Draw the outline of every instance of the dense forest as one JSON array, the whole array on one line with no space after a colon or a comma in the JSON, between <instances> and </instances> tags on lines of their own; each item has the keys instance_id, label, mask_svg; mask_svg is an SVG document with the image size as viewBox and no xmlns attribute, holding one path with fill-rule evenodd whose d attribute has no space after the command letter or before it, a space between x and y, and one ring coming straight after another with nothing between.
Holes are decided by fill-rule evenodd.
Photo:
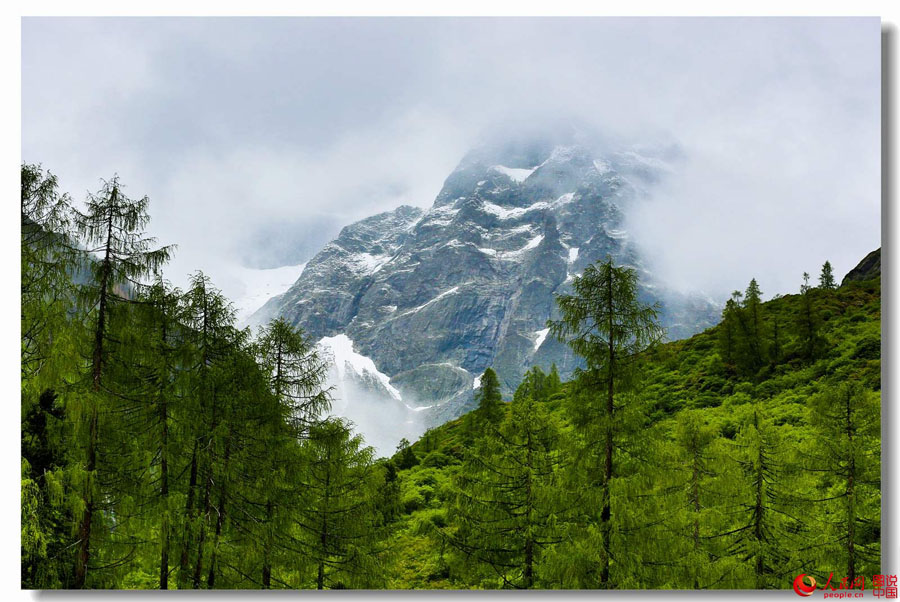
<instances>
[{"instance_id":1,"label":"dense forest","mask_svg":"<svg viewBox=\"0 0 900 602\"><path fill-rule=\"evenodd\" d=\"M550 332L584 360L566 383L555 370L530 369L510 400L503 400L496 375L489 367L481 377L476 410L399 446L393 458L377 458L347 422L329 416L328 365L301 331L279 318L255 332L237 327L233 308L205 274L195 272L186 291L173 287L160 274L172 251L146 236L149 200L129 198L115 177L78 208L41 166L22 165L22 352L21 579L24 588L132 588L159 589L256 588L572 588L785 589L798 573L852 582L880 573L880 276L838 284L827 261L814 285L805 273L798 293L765 300L755 279L726 303L720 324L687 340L666 343L655 308L638 300L636 271L609 261L592 264L557 301L560 319L549 322Z\"/></svg>"}]
</instances>

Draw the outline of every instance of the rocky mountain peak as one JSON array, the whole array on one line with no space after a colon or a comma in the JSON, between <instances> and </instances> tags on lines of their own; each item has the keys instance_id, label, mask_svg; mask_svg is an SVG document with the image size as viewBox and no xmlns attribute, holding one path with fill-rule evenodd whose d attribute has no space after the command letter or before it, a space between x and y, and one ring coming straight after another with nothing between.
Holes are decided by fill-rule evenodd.
<instances>
[{"instance_id":1,"label":"rocky mountain peak","mask_svg":"<svg viewBox=\"0 0 900 602\"><path fill-rule=\"evenodd\" d=\"M507 395L531 365L549 369L554 362L564 377L578 364L566 346L547 336L546 321L556 317L555 295L571 290L571 282L588 264L609 256L640 269L644 297L663 302L663 318L672 338L684 337L715 323L719 308L703 300L670 295L645 269L623 225L623 210L641 194L642 188L671 169L672 154L627 150L602 153L585 144L539 139L481 146L467 154L448 178L429 210L401 207L348 225L308 263L298 281L284 294L269 301L253 318L258 323L280 314L301 327L316 340L337 338L372 363L367 372L375 370L385 378L358 378L354 390L359 395L358 382L370 382L375 403L414 413L410 428L422 429L460 414L471 401L475 377L490 365L496 370ZM345 414L353 418L352 400L346 404ZM378 384L388 378L391 390ZM403 432L396 437L418 435L414 432Z\"/></svg>"}]
</instances>

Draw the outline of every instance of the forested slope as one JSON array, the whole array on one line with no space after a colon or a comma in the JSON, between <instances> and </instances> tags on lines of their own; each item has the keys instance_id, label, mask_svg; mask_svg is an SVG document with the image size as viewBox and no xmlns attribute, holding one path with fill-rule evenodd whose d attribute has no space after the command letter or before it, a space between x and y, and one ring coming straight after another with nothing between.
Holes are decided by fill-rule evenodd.
<instances>
[{"instance_id":1,"label":"forested slope","mask_svg":"<svg viewBox=\"0 0 900 602\"><path fill-rule=\"evenodd\" d=\"M759 304L759 337L755 342L739 325L754 310L739 299L726 310L724 322L689 339L662 345L644 354L641 378L632 393L617 402L616 470L611 481L611 588L787 588L801 571L825 582L832 571L838 580L880 573L880 277L864 282L849 281L838 289L815 287ZM494 427L478 410L432 431L391 460L398 466L402 508L391 538L393 587L522 587L528 559L523 534L533 534L531 561L535 587L601 587L598 572L602 553L597 459L577 423L587 397L574 381L559 385L533 371L511 402L500 405L502 417ZM503 504L531 479L533 507ZM758 343L764 356L759 367L752 356L752 346ZM528 452L545 457L529 466ZM488 485L472 487L473 475ZM544 429L540 436L529 431L536 425Z\"/></svg>"}]
</instances>

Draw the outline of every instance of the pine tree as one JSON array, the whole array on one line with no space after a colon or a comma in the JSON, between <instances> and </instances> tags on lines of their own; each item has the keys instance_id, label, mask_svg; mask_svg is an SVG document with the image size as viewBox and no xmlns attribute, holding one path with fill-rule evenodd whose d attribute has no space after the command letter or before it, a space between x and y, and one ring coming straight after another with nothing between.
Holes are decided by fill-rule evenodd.
<instances>
[{"instance_id":1,"label":"pine tree","mask_svg":"<svg viewBox=\"0 0 900 602\"><path fill-rule=\"evenodd\" d=\"M226 418L229 405L228 384L232 379L233 361L237 352L246 342L246 334L234 329L234 311L230 303L203 273L198 272L191 277L191 286L186 295L188 336L193 350L186 392L192 405L190 478L184 514L184 523L178 582L179 589L187 588L188 580L194 589L201 588L209 533L212 519L215 472L218 462L223 461L228 431ZM194 557L193 570L190 570L190 556Z\"/></svg>"},{"instance_id":2,"label":"pine tree","mask_svg":"<svg viewBox=\"0 0 900 602\"><path fill-rule=\"evenodd\" d=\"M60 352L64 341L71 337L67 313L72 307L74 294L72 279L76 270L76 261L70 241L71 217L70 198L59 194L56 177L37 166L23 164L21 170L21 353L22 385L27 388L24 398L32 402L34 394L40 395L45 387L57 383L64 368L59 362L74 363L74 358Z\"/></svg>"},{"instance_id":3,"label":"pine tree","mask_svg":"<svg viewBox=\"0 0 900 602\"><path fill-rule=\"evenodd\" d=\"M562 382L558 372L557 366L553 362L550 372L547 377L546 383L547 395L551 398L562 390Z\"/></svg>"},{"instance_id":4,"label":"pine tree","mask_svg":"<svg viewBox=\"0 0 900 602\"><path fill-rule=\"evenodd\" d=\"M741 315L743 319L739 321L741 328L742 355L740 355L745 372L750 375L755 375L760 368L765 364L765 352L763 327L762 306L761 298L762 294L755 279L751 279L743 297L742 310Z\"/></svg>"},{"instance_id":5,"label":"pine tree","mask_svg":"<svg viewBox=\"0 0 900 602\"><path fill-rule=\"evenodd\" d=\"M818 570L843 572L851 583L858 575L876 573L880 566L880 539L877 534L880 522L880 405L878 396L867 392L856 382L844 382L826 390L812 399L810 406L810 422L816 434L811 452L806 459L806 469L817 476L819 492L815 505L820 507L819 516L825 517L820 530ZM838 565L839 559L847 564Z\"/></svg>"},{"instance_id":6,"label":"pine tree","mask_svg":"<svg viewBox=\"0 0 900 602\"><path fill-rule=\"evenodd\" d=\"M594 392L582 403L576 405L575 426L592 432L585 440L590 445L602 445L601 509L599 519L604 553L600 575L601 587L610 588L611 504L610 489L614 471L614 451L617 434L616 398L635 389L639 365L639 355L662 339L663 333L657 321L659 308L642 304L637 297L637 274L632 268L614 266L610 257L605 262L588 266L581 277L576 277L573 283L574 295L562 295L556 298L563 318L558 321L548 321L549 330L558 340L567 342L576 354L584 358L587 368L575 373L582 389L589 389Z\"/></svg>"},{"instance_id":7,"label":"pine tree","mask_svg":"<svg viewBox=\"0 0 900 602\"><path fill-rule=\"evenodd\" d=\"M564 511L563 501L566 497L558 480L560 458L557 446L557 426L543 405L525 397L512 401L510 414L503 420L496 431L478 439L467 457L455 483L456 497L449 517L454 528L447 531L450 542L465 554L490 569L504 587L531 588L539 584L541 559L545 549L559 542L558 522Z\"/></svg>"},{"instance_id":8,"label":"pine tree","mask_svg":"<svg viewBox=\"0 0 900 602\"><path fill-rule=\"evenodd\" d=\"M821 319L815 304L813 289L809 284L809 273L803 272L804 283L801 287L800 306L800 311L797 315L796 322L797 337L800 343L801 356L807 361L811 362L818 358L823 343L819 333Z\"/></svg>"},{"instance_id":9,"label":"pine tree","mask_svg":"<svg viewBox=\"0 0 900 602\"><path fill-rule=\"evenodd\" d=\"M826 260L822 267L819 279L819 288L827 290L833 290L837 288L834 277L832 267L829 261Z\"/></svg>"},{"instance_id":10,"label":"pine tree","mask_svg":"<svg viewBox=\"0 0 900 602\"><path fill-rule=\"evenodd\" d=\"M141 279L157 271L169 258L172 247L152 249L156 239L146 237L143 231L149 220L147 209L149 200L146 196L138 200L131 200L123 194L118 180L115 176L95 195L89 195L84 212L76 210L75 221L77 231L89 247L91 275L89 283L81 287L81 297L89 309L92 322L92 335L89 383L82 397L82 422L85 430L84 453L84 482L82 486L83 507L79 528L79 548L76 561L74 588L85 588L91 552L92 530L97 494L96 475L101 416L109 389L103 385L104 370L109 360L110 324L112 315L126 298L128 288L142 285Z\"/></svg>"},{"instance_id":11,"label":"pine tree","mask_svg":"<svg viewBox=\"0 0 900 602\"><path fill-rule=\"evenodd\" d=\"M314 586L318 589L348 587L371 587L378 582L380 557L377 545L380 515L375 505L376 493L381 485L372 464L372 448L363 447L361 437L352 435L344 421L330 419L312 426L304 446L308 456L308 468L300 477L301 481L297 490L303 499L299 507L295 525L299 528L298 542L313 565L315 575Z\"/></svg>"},{"instance_id":12,"label":"pine tree","mask_svg":"<svg viewBox=\"0 0 900 602\"><path fill-rule=\"evenodd\" d=\"M514 400L518 399L522 399L527 397L539 402L546 401L548 397L548 392L546 383L547 377L538 366L534 366L526 372L519 386L514 393Z\"/></svg>"},{"instance_id":13,"label":"pine tree","mask_svg":"<svg viewBox=\"0 0 900 602\"><path fill-rule=\"evenodd\" d=\"M503 415L502 399L500 389L499 380L495 371L491 368L487 368L482 375L480 381L480 387L475 394L475 400L478 405L477 414L477 418L491 424L497 424Z\"/></svg>"},{"instance_id":14,"label":"pine tree","mask_svg":"<svg viewBox=\"0 0 900 602\"><path fill-rule=\"evenodd\" d=\"M731 298L726 303L722 315L722 319L719 330L718 348L726 373L730 375L736 374L738 358L738 341L741 317L740 299L742 295L739 291L734 291Z\"/></svg>"},{"instance_id":15,"label":"pine tree","mask_svg":"<svg viewBox=\"0 0 900 602\"><path fill-rule=\"evenodd\" d=\"M270 377L270 388L277 401L284 406L289 421L294 425L298 437L304 436L309 427L317 420L322 413L331 409L328 393L322 386L327 376L328 364L317 352L315 347L304 338L302 331L292 326L283 318L277 318L260 329L257 342L260 365Z\"/></svg>"},{"instance_id":16,"label":"pine tree","mask_svg":"<svg viewBox=\"0 0 900 602\"><path fill-rule=\"evenodd\" d=\"M71 244L71 212L69 196L58 193L57 178L37 165L22 164L21 171L21 402L22 424L22 587L39 589L70 586L72 565L66 562L75 543L69 527L70 513L51 489L54 484L66 481L70 472L67 455L71 433L66 416L65 392L68 381L76 380L81 361L77 348L78 328L69 315L74 303L73 278L77 263Z\"/></svg>"},{"instance_id":17,"label":"pine tree","mask_svg":"<svg viewBox=\"0 0 900 602\"><path fill-rule=\"evenodd\" d=\"M798 544L790 535L801 530L802 522L792 514L781 481L783 469L782 451L776 431L754 411L733 443L716 485L725 493L725 514L732 518L726 531L715 534L714 538L725 546L717 552L724 587L762 589L781 588L791 571L788 550Z\"/></svg>"},{"instance_id":18,"label":"pine tree","mask_svg":"<svg viewBox=\"0 0 900 602\"><path fill-rule=\"evenodd\" d=\"M404 470L411 468L419 463L419 461L407 438L402 438L399 443L396 449L397 455L397 465L399 469Z\"/></svg>"}]
</instances>

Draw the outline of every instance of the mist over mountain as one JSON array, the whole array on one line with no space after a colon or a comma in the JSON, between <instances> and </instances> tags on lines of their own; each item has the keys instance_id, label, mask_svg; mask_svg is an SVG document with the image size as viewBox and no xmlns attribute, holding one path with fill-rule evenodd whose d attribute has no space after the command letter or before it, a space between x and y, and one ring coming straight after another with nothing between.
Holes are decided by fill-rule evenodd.
<instances>
[{"instance_id":1,"label":"mist over mountain","mask_svg":"<svg viewBox=\"0 0 900 602\"><path fill-rule=\"evenodd\" d=\"M548 335L547 320L558 318L554 296L571 291L571 282L589 264L608 257L638 269L644 300L660 302L661 318L670 339L685 338L716 323L720 307L711 298L668 290L663 279L648 271L632 236L625 228L625 213L658 182L677 169L682 154L677 145L622 146L575 128L557 128L554 135L497 137L467 153L449 176L429 209L402 206L348 225L310 260L299 279L284 293L271 299L249 319L252 325L283 315L336 358L337 368L332 374L337 412L357 422L366 439L385 453L403 436L415 438L428 427L445 422L470 409L478 377L488 366L497 370L504 393L509 394L533 364L548 370L554 363L565 378L579 363L568 348Z\"/></svg>"}]
</instances>

